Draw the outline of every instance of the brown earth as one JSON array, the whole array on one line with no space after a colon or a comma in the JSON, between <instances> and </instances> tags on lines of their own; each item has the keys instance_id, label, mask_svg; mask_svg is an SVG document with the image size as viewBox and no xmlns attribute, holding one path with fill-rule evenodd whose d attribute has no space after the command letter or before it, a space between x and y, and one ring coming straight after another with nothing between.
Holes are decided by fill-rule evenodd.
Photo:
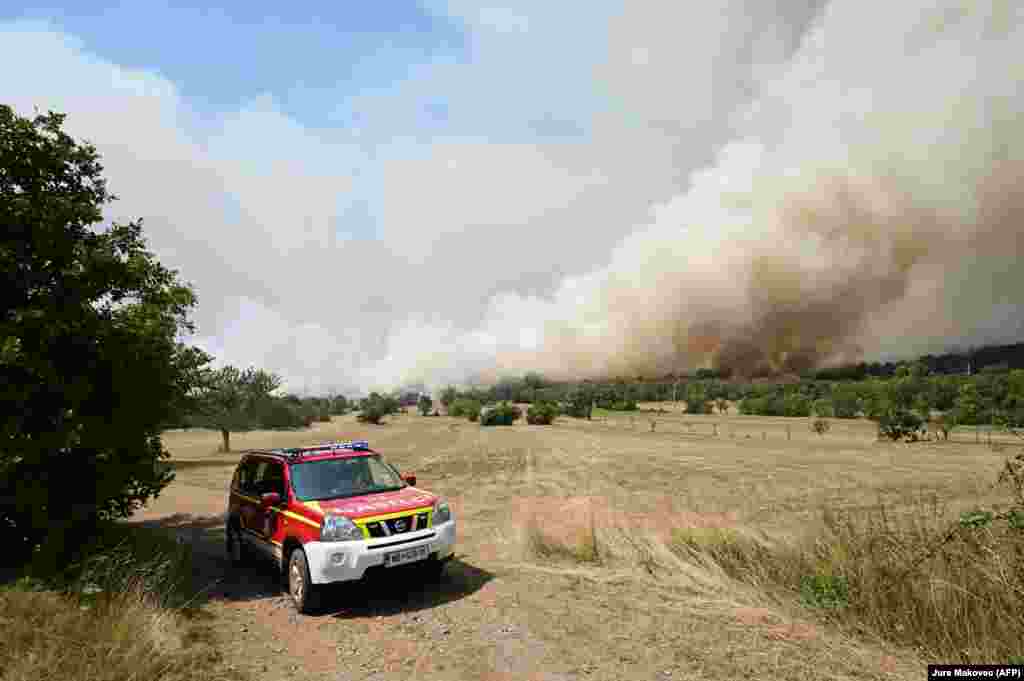
<instances>
[{"instance_id":1,"label":"brown earth","mask_svg":"<svg viewBox=\"0 0 1024 681\"><path fill-rule=\"evenodd\" d=\"M878 443L871 423L838 421L824 438L810 433L804 420L670 414L609 415L588 422L561 418L555 425L488 428L445 417L398 416L375 428L343 416L305 432L235 434L234 448L283 446L346 438L364 438L400 468L417 474L421 486L449 497L459 524L457 558L440 584L423 584L415 572L399 567L375 581L329 588L324 613L310 617L296 614L271 569L263 565L231 570L223 556L223 517L228 481L239 456L218 454L219 434L205 431L165 433L178 479L134 521L174 528L196 550L196 576L206 589L201 595L230 665L266 679L396 680L525 679L560 681L591 679L919 679L926 664L911 653L856 640L814 621L813 614L730 581L719 573L685 563L663 548L674 527L741 528L795 536L812 527L823 503L851 507L874 502L880 494L903 498L911 491L937 492L954 506L977 501L1003 459L965 433L949 443L909 445ZM600 563L538 557L529 540L529 527L553 542L571 546L592 531L604 556ZM646 426L649 418L659 421L655 433Z\"/></svg>"}]
</instances>

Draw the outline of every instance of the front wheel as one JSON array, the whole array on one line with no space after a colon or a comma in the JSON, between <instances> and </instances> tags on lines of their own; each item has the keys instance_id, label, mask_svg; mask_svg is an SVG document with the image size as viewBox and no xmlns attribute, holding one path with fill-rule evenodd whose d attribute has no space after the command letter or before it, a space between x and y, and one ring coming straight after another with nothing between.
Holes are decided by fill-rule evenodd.
<instances>
[{"instance_id":1,"label":"front wheel","mask_svg":"<svg viewBox=\"0 0 1024 681\"><path fill-rule=\"evenodd\" d=\"M310 614L319 606L319 590L312 582L305 553L301 548L296 548L290 553L287 576L289 593L298 612L302 614Z\"/></svg>"},{"instance_id":2,"label":"front wheel","mask_svg":"<svg viewBox=\"0 0 1024 681\"><path fill-rule=\"evenodd\" d=\"M440 580L444 577L448 563L448 560L428 559L420 567L421 573L424 580L430 582L435 582Z\"/></svg>"}]
</instances>

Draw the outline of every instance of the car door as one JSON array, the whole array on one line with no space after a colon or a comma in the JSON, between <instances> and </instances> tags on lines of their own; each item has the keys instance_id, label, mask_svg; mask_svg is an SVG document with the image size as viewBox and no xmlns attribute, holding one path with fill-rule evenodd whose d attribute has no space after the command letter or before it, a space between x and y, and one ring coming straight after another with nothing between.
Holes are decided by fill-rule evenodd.
<instances>
[{"instance_id":1,"label":"car door","mask_svg":"<svg viewBox=\"0 0 1024 681\"><path fill-rule=\"evenodd\" d=\"M283 463L275 460L266 460L260 462L256 472L257 499L261 498L263 494L276 493L280 495L282 501L276 506L265 508L261 504L257 504L254 516L255 524L253 528L257 533L260 541L264 543L263 547L269 556L277 558L280 552L281 543L278 537L280 533L282 517L281 512L287 502L284 467Z\"/></svg>"},{"instance_id":2,"label":"car door","mask_svg":"<svg viewBox=\"0 0 1024 681\"><path fill-rule=\"evenodd\" d=\"M256 480L259 461L253 458L248 458L241 463L238 471L236 487L233 491L237 504L239 524L247 541L255 532L255 528L259 526L259 504Z\"/></svg>"}]
</instances>

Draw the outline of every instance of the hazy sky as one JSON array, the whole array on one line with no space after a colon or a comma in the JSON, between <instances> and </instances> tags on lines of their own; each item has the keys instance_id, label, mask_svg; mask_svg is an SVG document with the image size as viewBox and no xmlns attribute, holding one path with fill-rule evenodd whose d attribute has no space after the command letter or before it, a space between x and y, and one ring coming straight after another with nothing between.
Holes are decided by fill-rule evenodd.
<instances>
[{"instance_id":1,"label":"hazy sky","mask_svg":"<svg viewBox=\"0 0 1024 681\"><path fill-rule=\"evenodd\" d=\"M24 115L36 108L66 112L68 132L98 145L117 202L107 212L111 219L143 218L152 251L197 287L197 342L223 362L276 370L295 392L384 388L407 380L458 381L481 369L538 367L568 374L659 369L684 361L681 348L715 324L723 348L730 332L756 342L778 331L779 296L752 303L751 272L763 273L760 250L730 244L776 238L779 232L721 215L725 205L788 207L790 192L758 180L792 168L855 167L857 179L909 177L916 167L890 163L977 146L977 130L1003 125L967 171L932 173L898 189L926 197L901 214L942 207L950 184L972 189L1001 148L1006 161L1019 161L1019 121L1021 58L1010 48L1023 22L1017 2L909 3L731 0L697 3L598 0L553 3L528 0L499 6L459 0L288 3L232 2L214 10L182 3L82 1L46 6L8 0L0 9L0 96ZM842 308L857 319L799 342L859 343L869 354L933 348L953 336L1011 338L1021 330L1020 306L999 292L1019 278L1015 259L1001 264L1003 282L958 271L992 314L976 314L966 330L937 325L911 345L864 344L864 330L887 304L925 295L917 273L946 263L929 257L897 262L891 272L867 274L859 263L837 270L866 286L866 310ZM939 110L916 138L897 126L923 102ZM1001 240L1019 235L1016 207L998 201ZM823 300L814 310L783 315L791 323L837 313ZM896 233L888 207L871 219L886 234ZM806 287L812 268L801 259L798 278ZM831 281L829 301L851 292ZM742 278L721 280L735 259ZM975 218L958 214L950 235ZM915 101L906 94L913 85L926 93Z\"/></svg>"}]
</instances>

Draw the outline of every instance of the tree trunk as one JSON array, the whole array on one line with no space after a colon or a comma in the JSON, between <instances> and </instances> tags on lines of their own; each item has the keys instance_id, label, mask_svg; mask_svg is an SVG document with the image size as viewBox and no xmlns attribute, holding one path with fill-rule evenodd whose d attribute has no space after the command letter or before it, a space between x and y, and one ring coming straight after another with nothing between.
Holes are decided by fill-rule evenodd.
<instances>
[{"instance_id":1,"label":"tree trunk","mask_svg":"<svg viewBox=\"0 0 1024 681\"><path fill-rule=\"evenodd\" d=\"M223 441L223 445L222 452L228 453L231 451L230 446L230 432L222 428L221 431Z\"/></svg>"}]
</instances>

